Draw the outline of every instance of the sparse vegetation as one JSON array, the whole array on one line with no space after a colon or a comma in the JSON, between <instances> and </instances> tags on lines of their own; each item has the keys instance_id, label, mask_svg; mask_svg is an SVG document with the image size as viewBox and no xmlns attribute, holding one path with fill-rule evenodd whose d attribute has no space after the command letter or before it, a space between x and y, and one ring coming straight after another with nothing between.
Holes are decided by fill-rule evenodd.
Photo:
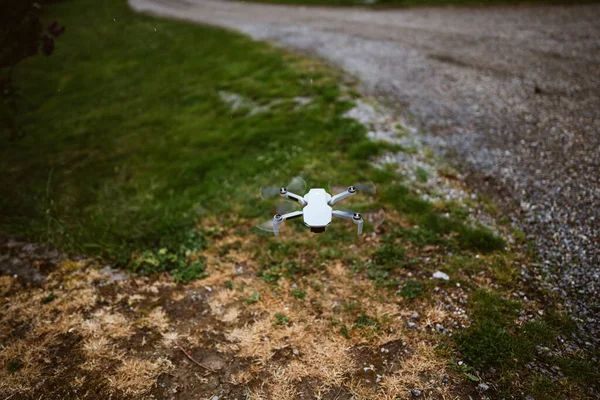
<instances>
[{"instance_id":1,"label":"sparse vegetation","mask_svg":"<svg viewBox=\"0 0 600 400\"><path fill-rule=\"evenodd\" d=\"M471 295L470 305L473 318L473 324L454 338L461 353L467 363L462 368L474 369L481 372L487 372L493 368L501 383L501 391L512 392L516 386L525 384L530 387L530 394L537 398L546 398L549 388L543 386L535 375L522 373L525 364L534 361L560 366L562 373L574 380L581 379L588 382L598 378L598 372L585 360L569 357L545 356L541 359L536 356L536 346L551 346L560 334L567 337L573 332L572 321L567 317L555 313L551 313L541 318L518 325L517 320L521 306L518 302L504 299L499 295L483 290L479 290ZM556 391L561 389L554 383L552 387ZM518 373L521 377L515 382Z\"/></svg>"}]
</instances>

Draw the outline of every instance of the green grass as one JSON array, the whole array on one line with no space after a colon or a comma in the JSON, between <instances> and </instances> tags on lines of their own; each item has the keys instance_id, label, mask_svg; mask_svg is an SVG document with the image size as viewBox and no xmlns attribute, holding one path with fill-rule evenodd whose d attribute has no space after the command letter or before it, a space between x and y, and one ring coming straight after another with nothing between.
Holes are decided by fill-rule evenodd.
<instances>
[{"instance_id":1,"label":"green grass","mask_svg":"<svg viewBox=\"0 0 600 400\"><path fill-rule=\"evenodd\" d=\"M536 354L536 346L552 346L559 336L569 337L575 330L575 322L566 316L555 312L551 312L538 319L519 325L517 319L521 306L518 302L502 298L499 294L480 289L471 294L469 306L473 321L471 326L455 335L454 340L461 355L467 364L462 366L467 372L473 369L487 374L493 367L501 394L502 393L510 394L514 389L512 385L516 382L527 387L527 393L536 398L549 398L548 386L543 384L544 379L522 373L526 364L532 361L539 363L559 366L563 374L573 382L591 384L598 381L600 377L596 368L587 360L574 357L559 357ZM555 394L560 391L558 386L554 385Z\"/></svg>"},{"instance_id":2,"label":"green grass","mask_svg":"<svg viewBox=\"0 0 600 400\"><path fill-rule=\"evenodd\" d=\"M14 77L22 92L17 119L26 137L12 143L3 135L0 150L0 184L5 190L0 199L0 230L45 242L62 250L109 258L140 273L171 272L175 280L185 282L208 273L203 259L191 259L189 255L207 248L214 237L244 221L235 234L263 235L256 230L248 230L249 222L270 216L271 208L261 206L256 194L261 184L287 182L292 176L301 175L313 186L326 186L329 181L373 180L384 190L377 200L419 225L414 234L428 242L440 242L459 250L488 252L502 249L505 243L489 231L465 225L458 217L448 218L400 184L391 184L400 178L391 172L370 167L368 159L390 149L389 145L369 141L365 127L342 115L354 104L344 99L355 93L340 88L338 76L320 64L225 30L133 14L122 0L62 2L48 9L47 20L60 20L68 29L51 58L32 58L18 67ZM295 261L295 247L270 240L260 257L263 280L276 283L281 277L303 276L313 271L313 265ZM345 257L339 244L357 241L355 233L346 228L321 235L320 261ZM402 267L403 247L389 245L375 255L376 275ZM237 109L222 98L233 94L241 99ZM240 247L239 241L219 250L222 256ZM204 221L219 218L220 227L204 228ZM301 97L311 101L302 107L293 99ZM299 223L289 229L304 229Z\"/></svg>"},{"instance_id":3,"label":"green grass","mask_svg":"<svg viewBox=\"0 0 600 400\"><path fill-rule=\"evenodd\" d=\"M412 194L409 188L403 185L391 185L384 190L383 198L393 205L401 213L406 214L411 222L418 225L420 229L415 232L403 230L409 237L413 232L417 237L408 238L422 245L429 244L442 244L441 238L448 237L453 237L455 242L463 249L485 252L490 252L503 249L506 245L503 239L484 227L474 228L467 225L457 218L445 216L433 208L432 204L419 198ZM446 244L452 243L446 240Z\"/></svg>"},{"instance_id":4,"label":"green grass","mask_svg":"<svg viewBox=\"0 0 600 400\"><path fill-rule=\"evenodd\" d=\"M241 208L250 216L255 213L246 200L262 184L286 179L302 172L306 164L313 162L332 171L331 163L340 161L339 170L356 171L361 162L347 158L328 161L331 150L379 152L364 135L364 127L341 116L352 104L341 100L336 76L315 65L237 34L218 29L156 19L131 13L124 0L64 2L51 8L47 20L57 19L69 28L52 57L30 59L16 70L16 82L22 90L18 120L26 134L24 139L11 143L3 136L0 154L2 196L0 200L0 229L45 241L67 250L124 259L133 251L166 247L177 254L180 242L208 215L223 215ZM220 99L220 92L235 93L262 105L278 100L276 105L254 116L248 109L234 110ZM297 108L294 97L311 98L309 105Z\"/></svg>"}]
</instances>

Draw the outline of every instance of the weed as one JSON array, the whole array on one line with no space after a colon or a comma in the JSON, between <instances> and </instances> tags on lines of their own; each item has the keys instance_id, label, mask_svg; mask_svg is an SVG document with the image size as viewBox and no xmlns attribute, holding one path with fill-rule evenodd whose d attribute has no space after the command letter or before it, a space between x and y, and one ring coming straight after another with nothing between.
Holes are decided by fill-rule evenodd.
<instances>
[{"instance_id":1,"label":"weed","mask_svg":"<svg viewBox=\"0 0 600 400\"><path fill-rule=\"evenodd\" d=\"M260 296L258 292L257 291L253 291L252 296L245 299L246 303L251 304L257 303L260 299Z\"/></svg>"},{"instance_id":2,"label":"weed","mask_svg":"<svg viewBox=\"0 0 600 400\"><path fill-rule=\"evenodd\" d=\"M289 324L290 320L291 319L284 314L282 313L276 313L275 315L276 321L271 325L276 326L286 325Z\"/></svg>"},{"instance_id":3,"label":"weed","mask_svg":"<svg viewBox=\"0 0 600 400\"><path fill-rule=\"evenodd\" d=\"M340 333L344 338L349 339L350 339L350 334L348 329L346 325L343 325L340 329Z\"/></svg>"},{"instance_id":4,"label":"weed","mask_svg":"<svg viewBox=\"0 0 600 400\"><path fill-rule=\"evenodd\" d=\"M425 285L419 282L414 280L410 280L404 285L400 291L400 294L403 298L411 300L417 298L423 293L425 289Z\"/></svg>"},{"instance_id":5,"label":"weed","mask_svg":"<svg viewBox=\"0 0 600 400\"><path fill-rule=\"evenodd\" d=\"M418 167L415 172L416 174L417 180L422 183L426 183L427 182L429 178L429 174L428 173L424 168L420 167Z\"/></svg>"},{"instance_id":6,"label":"weed","mask_svg":"<svg viewBox=\"0 0 600 400\"><path fill-rule=\"evenodd\" d=\"M52 292L46 296L47 297L42 298L41 303L43 304L47 304L53 301L56 297L55 293L53 292Z\"/></svg>"},{"instance_id":7,"label":"weed","mask_svg":"<svg viewBox=\"0 0 600 400\"><path fill-rule=\"evenodd\" d=\"M208 276L205 261L203 258L192 260L188 256L193 251L181 244L178 251L173 251L168 248L162 248L156 251L147 250L135 258L129 267L136 272L148 274L162 272L170 272L175 282L187 283L191 280L204 278Z\"/></svg>"},{"instance_id":8,"label":"weed","mask_svg":"<svg viewBox=\"0 0 600 400\"><path fill-rule=\"evenodd\" d=\"M187 283L192 280L197 279L202 279L207 277L210 273L206 269L206 265L204 260L198 260L183 267L178 268L172 272L173 281L178 282Z\"/></svg>"},{"instance_id":9,"label":"weed","mask_svg":"<svg viewBox=\"0 0 600 400\"><path fill-rule=\"evenodd\" d=\"M299 300L304 300L306 296L307 292L299 288L294 288L291 293L293 297Z\"/></svg>"},{"instance_id":10,"label":"weed","mask_svg":"<svg viewBox=\"0 0 600 400\"><path fill-rule=\"evenodd\" d=\"M354 328L359 329L367 327L379 327L379 322L375 319L371 317L370 317L364 312L362 312L360 316L356 318L354 326Z\"/></svg>"}]
</instances>

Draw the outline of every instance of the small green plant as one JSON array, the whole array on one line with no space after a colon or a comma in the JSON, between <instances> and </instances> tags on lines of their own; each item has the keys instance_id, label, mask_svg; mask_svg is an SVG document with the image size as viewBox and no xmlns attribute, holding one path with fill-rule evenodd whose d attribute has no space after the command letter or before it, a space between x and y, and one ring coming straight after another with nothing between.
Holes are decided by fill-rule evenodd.
<instances>
[{"instance_id":1,"label":"small green plant","mask_svg":"<svg viewBox=\"0 0 600 400\"><path fill-rule=\"evenodd\" d=\"M360 329L362 328L369 327L374 326L372 327L377 327L379 326L379 322L374 318L370 317L364 312L362 312L360 316L356 318L354 326L354 328Z\"/></svg>"},{"instance_id":2,"label":"small green plant","mask_svg":"<svg viewBox=\"0 0 600 400\"><path fill-rule=\"evenodd\" d=\"M403 298L411 300L417 298L423 293L425 289L425 285L415 280L412 280L407 282L401 289L400 294Z\"/></svg>"},{"instance_id":3,"label":"small green plant","mask_svg":"<svg viewBox=\"0 0 600 400\"><path fill-rule=\"evenodd\" d=\"M305 299L307 292L299 288L295 288L291 293L293 297L299 300L304 300L304 297Z\"/></svg>"},{"instance_id":4,"label":"small green plant","mask_svg":"<svg viewBox=\"0 0 600 400\"><path fill-rule=\"evenodd\" d=\"M201 257L197 259L190 259L191 254L206 246L201 233L192 230L180 243L168 243L169 247L163 247L155 251L149 250L144 251L129 264L131 269L135 272L147 274L165 272L170 273L174 281L185 283L195 279L202 279L210 275L206 269L205 259Z\"/></svg>"},{"instance_id":5,"label":"small green plant","mask_svg":"<svg viewBox=\"0 0 600 400\"><path fill-rule=\"evenodd\" d=\"M464 363L459 363L455 360L451 358L449 365L451 370L453 370L457 372L463 376L471 381L476 382L480 381L479 377L478 377L472 373L473 369L474 368Z\"/></svg>"},{"instance_id":6,"label":"small green plant","mask_svg":"<svg viewBox=\"0 0 600 400\"><path fill-rule=\"evenodd\" d=\"M232 280L229 280L225 281L224 285L227 289L232 290L234 287L234 282Z\"/></svg>"},{"instance_id":7,"label":"small green plant","mask_svg":"<svg viewBox=\"0 0 600 400\"><path fill-rule=\"evenodd\" d=\"M202 279L207 277L210 273L206 269L206 265L204 260L198 260L182 267L175 269L172 273L172 277L174 282L188 283L192 280L197 279Z\"/></svg>"},{"instance_id":8,"label":"small green plant","mask_svg":"<svg viewBox=\"0 0 600 400\"><path fill-rule=\"evenodd\" d=\"M346 338L346 339L350 339L350 334L348 329L346 325L343 325L340 329L340 334Z\"/></svg>"},{"instance_id":9,"label":"small green plant","mask_svg":"<svg viewBox=\"0 0 600 400\"><path fill-rule=\"evenodd\" d=\"M275 315L276 321L271 325L275 326L288 325L291 319L284 314L282 313L276 313Z\"/></svg>"},{"instance_id":10,"label":"small green plant","mask_svg":"<svg viewBox=\"0 0 600 400\"><path fill-rule=\"evenodd\" d=\"M43 304L47 304L53 301L56 297L55 293L53 292L52 292L46 296L47 297L42 298L41 303Z\"/></svg>"},{"instance_id":11,"label":"small green plant","mask_svg":"<svg viewBox=\"0 0 600 400\"><path fill-rule=\"evenodd\" d=\"M429 177L428 171L421 167L418 167L415 172L416 176L418 181L422 183L426 183L428 181Z\"/></svg>"},{"instance_id":12,"label":"small green plant","mask_svg":"<svg viewBox=\"0 0 600 400\"><path fill-rule=\"evenodd\" d=\"M253 291L252 296L245 299L245 300L248 304L252 304L256 303L260 300L260 296L258 292L257 291Z\"/></svg>"}]
</instances>

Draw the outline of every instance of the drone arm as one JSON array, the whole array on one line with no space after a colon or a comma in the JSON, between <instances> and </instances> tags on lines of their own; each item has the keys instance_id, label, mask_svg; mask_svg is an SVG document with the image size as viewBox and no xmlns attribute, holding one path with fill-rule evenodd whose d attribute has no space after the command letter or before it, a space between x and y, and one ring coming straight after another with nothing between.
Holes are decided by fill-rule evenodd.
<instances>
[{"instance_id":1,"label":"drone arm","mask_svg":"<svg viewBox=\"0 0 600 400\"><path fill-rule=\"evenodd\" d=\"M281 196L286 198L297 202L303 206L306 206L307 204L303 197L300 196L288 191L285 187L280 189L280 194Z\"/></svg>"},{"instance_id":2,"label":"drone arm","mask_svg":"<svg viewBox=\"0 0 600 400\"><path fill-rule=\"evenodd\" d=\"M347 190L332 197L331 198L328 203L329 206L332 206L338 202L342 200L355 194L356 193L356 189L352 186L350 186Z\"/></svg>"},{"instance_id":3,"label":"drone arm","mask_svg":"<svg viewBox=\"0 0 600 400\"><path fill-rule=\"evenodd\" d=\"M333 216L340 218L352 220L354 223L358 225L357 233L358 235L362 234L363 227L364 221L362 217L359 213L355 213L337 210L333 210L332 212Z\"/></svg>"},{"instance_id":4,"label":"drone arm","mask_svg":"<svg viewBox=\"0 0 600 400\"><path fill-rule=\"evenodd\" d=\"M279 225L285 221L291 219L297 218L302 216L303 215L303 211L295 211L283 215L277 214L273 217L273 231L276 237L278 235L279 231Z\"/></svg>"}]
</instances>

